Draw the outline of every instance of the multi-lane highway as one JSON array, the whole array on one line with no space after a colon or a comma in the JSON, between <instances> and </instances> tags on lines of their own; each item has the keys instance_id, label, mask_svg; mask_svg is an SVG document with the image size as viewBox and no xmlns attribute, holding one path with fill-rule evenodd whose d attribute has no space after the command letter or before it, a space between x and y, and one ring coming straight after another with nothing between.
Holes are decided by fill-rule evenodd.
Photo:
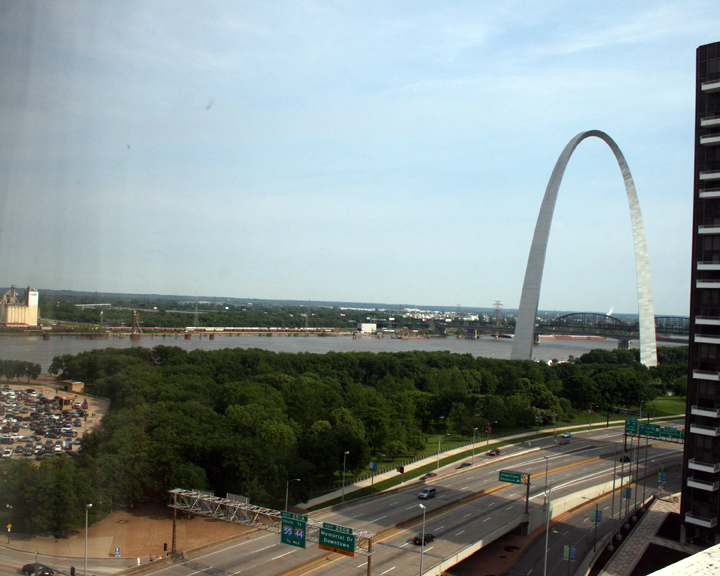
<instances>
[{"instance_id":1,"label":"multi-lane highway","mask_svg":"<svg viewBox=\"0 0 720 576\"><path fill-rule=\"evenodd\" d=\"M414 481L399 489L312 516L317 520L377 533L372 558L372 574L399 576L417 574L420 566L420 547L412 544L412 537L421 530L422 514L421 503L426 506L426 531L434 534L437 538L424 549L423 563L426 570L497 530L518 520L525 508L526 489L524 485L505 484L498 481L499 469L509 469L531 474L530 503L531 512L543 506L547 468L547 483L552 489L552 500L559 501L569 495L612 480L616 448L622 450L623 431L617 427L574 434L569 444L555 445L550 438L503 448L502 457L476 455L475 466L459 470L448 468L427 484L437 488L437 498L419 501L418 493L422 485ZM319 550L316 544L308 544L306 551L281 544L279 534L260 532L249 539L193 559L164 567L159 572L166 576L195 576L202 573L212 576L229 576L291 574L338 575L367 573L367 556L346 557ZM648 461L679 462L682 445L650 442ZM16 571L8 571L8 563L0 564L0 576L17 575ZM641 454L641 475L645 442ZM626 462L623 466L626 475L629 467ZM622 469L618 461L617 473Z\"/></svg>"}]
</instances>

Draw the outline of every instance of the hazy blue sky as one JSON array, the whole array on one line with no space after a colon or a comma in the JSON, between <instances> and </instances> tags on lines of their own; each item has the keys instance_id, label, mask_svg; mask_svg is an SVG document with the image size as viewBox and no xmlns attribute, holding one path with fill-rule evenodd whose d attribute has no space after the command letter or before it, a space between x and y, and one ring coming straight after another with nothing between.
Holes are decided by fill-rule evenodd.
<instances>
[{"instance_id":1,"label":"hazy blue sky","mask_svg":"<svg viewBox=\"0 0 720 576\"><path fill-rule=\"evenodd\" d=\"M201 2L0 0L0 284L63 289L242 297L485 306L497 300L517 308L532 235L545 187L559 153L574 135L589 128L606 131L623 150L635 180L646 227L657 314L688 314L693 166L695 55L696 46L720 40L720 1L551 1L205 1ZM598 139L584 141L574 154L561 187L551 235L539 308L543 309L637 312L634 263L628 206L620 173L611 151Z\"/></svg>"}]
</instances>

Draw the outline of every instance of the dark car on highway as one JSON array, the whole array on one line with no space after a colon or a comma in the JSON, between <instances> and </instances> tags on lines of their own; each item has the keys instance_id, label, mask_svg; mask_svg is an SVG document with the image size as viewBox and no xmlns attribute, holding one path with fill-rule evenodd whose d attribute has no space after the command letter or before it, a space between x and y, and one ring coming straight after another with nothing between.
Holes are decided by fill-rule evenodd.
<instances>
[{"instance_id":1,"label":"dark car on highway","mask_svg":"<svg viewBox=\"0 0 720 576\"><path fill-rule=\"evenodd\" d=\"M472 466L471 465L471 463L466 462L462 462L457 468L457 469L461 469Z\"/></svg>"},{"instance_id":2,"label":"dark car on highway","mask_svg":"<svg viewBox=\"0 0 720 576\"><path fill-rule=\"evenodd\" d=\"M23 566L22 571L26 576L34 576L36 573L37 568L37 576L53 576L55 571L51 567L38 563L31 563Z\"/></svg>"},{"instance_id":3,"label":"dark car on highway","mask_svg":"<svg viewBox=\"0 0 720 576\"><path fill-rule=\"evenodd\" d=\"M426 545L434 541L436 535L429 533L425 532L424 534L421 532L416 535L413 540L414 544L419 545L423 545L423 534L424 536L424 544Z\"/></svg>"}]
</instances>

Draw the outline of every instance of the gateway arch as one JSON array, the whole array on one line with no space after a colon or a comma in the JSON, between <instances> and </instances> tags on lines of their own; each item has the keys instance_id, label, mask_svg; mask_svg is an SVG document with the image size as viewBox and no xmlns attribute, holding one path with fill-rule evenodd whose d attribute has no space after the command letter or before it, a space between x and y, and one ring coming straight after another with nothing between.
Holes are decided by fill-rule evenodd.
<instances>
[{"instance_id":1,"label":"gateway arch","mask_svg":"<svg viewBox=\"0 0 720 576\"><path fill-rule=\"evenodd\" d=\"M648 253L642 217L634 183L629 169L622 153L612 138L602 131L592 130L579 133L566 146L557 161L548 184L540 210L531 246L521 297L511 357L513 359L531 359L532 350L542 276L552 218L559 188L568 162L576 147L584 140L591 137L598 137L607 144L614 154L620 168L625 186L630 210L635 256L638 298L640 341L640 361L648 367L657 365L657 352L654 311Z\"/></svg>"}]
</instances>

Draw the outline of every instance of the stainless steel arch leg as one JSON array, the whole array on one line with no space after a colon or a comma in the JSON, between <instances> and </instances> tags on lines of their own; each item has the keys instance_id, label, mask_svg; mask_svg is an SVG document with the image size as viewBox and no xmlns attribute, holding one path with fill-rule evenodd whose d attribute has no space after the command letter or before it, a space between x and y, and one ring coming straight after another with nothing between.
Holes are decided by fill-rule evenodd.
<instances>
[{"instance_id":1,"label":"stainless steel arch leg","mask_svg":"<svg viewBox=\"0 0 720 576\"><path fill-rule=\"evenodd\" d=\"M580 142L589 137L597 137L604 141L614 153L623 177L629 205L635 254L639 315L640 337L640 354L641 362L648 367L657 365L657 352L654 310L648 253L641 212L633 179L624 157L616 143L604 132L594 130L579 133L567 144L557 161L547 187L538 218L529 255L520 303L514 341L511 355L511 359L531 359L536 318L548 239L555 205L559 188L569 159Z\"/></svg>"}]
</instances>

